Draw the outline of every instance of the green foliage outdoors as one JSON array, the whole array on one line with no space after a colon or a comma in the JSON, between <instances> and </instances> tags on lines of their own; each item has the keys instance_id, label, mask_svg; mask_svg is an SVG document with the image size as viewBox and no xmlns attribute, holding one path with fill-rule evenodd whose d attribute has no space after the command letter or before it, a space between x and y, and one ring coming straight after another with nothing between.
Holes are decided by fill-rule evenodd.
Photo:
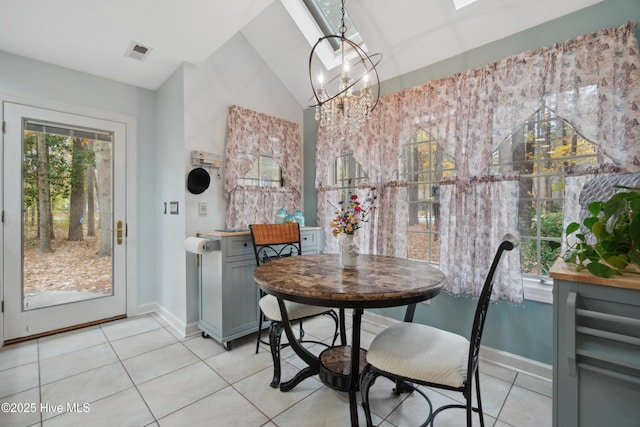
<instances>
[{"instance_id":1,"label":"green foliage outdoors","mask_svg":"<svg viewBox=\"0 0 640 427\"><path fill-rule=\"evenodd\" d=\"M68 199L70 190L71 166L71 146L68 141L69 137L51 134L46 134L46 142L49 152L48 180L50 184L51 200ZM24 201L25 207L38 207L38 194L37 171L38 164L37 137L35 133L25 134L24 141L23 183L24 189Z\"/></svg>"},{"instance_id":2,"label":"green foliage outdoors","mask_svg":"<svg viewBox=\"0 0 640 427\"><path fill-rule=\"evenodd\" d=\"M532 274L538 274L538 267L540 270L539 274L547 275L552 265L559 255L559 245L556 241L548 240L527 239L523 237L520 244L522 271ZM549 212L540 215L540 235L546 237L560 237L562 233L563 212ZM537 232L537 224L535 220L530 224L529 235L535 236ZM540 265L538 265L538 244L540 251ZM536 218L535 212L533 212L531 217Z\"/></svg>"},{"instance_id":3,"label":"green foliage outdoors","mask_svg":"<svg viewBox=\"0 0 640 427\"><path fill-rule=\"evenodd\" d=\"M617 186L630 191L615 193L608 201L597 201L589 204L588 209L592 216L584 219L583 223L586 228L595 238L596 244L588 244L586 235L581 232L579 224L575 222L568 225L566 231L567 236L574 234L577 239L577 243L569 248L564 257L565 262L576 265L577 269L586 269L596 276L606 278L627 272L640 274L640 188L634 188Z\"/></svg>"}]
</instances>

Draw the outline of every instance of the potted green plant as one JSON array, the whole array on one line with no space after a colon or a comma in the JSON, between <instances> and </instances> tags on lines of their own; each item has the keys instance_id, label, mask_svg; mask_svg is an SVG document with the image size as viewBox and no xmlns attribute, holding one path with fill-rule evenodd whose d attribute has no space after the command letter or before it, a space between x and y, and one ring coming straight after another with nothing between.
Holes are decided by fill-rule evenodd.
<instances>
[{"instance_id":1,"label":"potted green plant","mask_svg":"<svg viewBox=\"0 0 640 427\"><path fill-rule=\"evenodd\" d=\"M640 188L635 188L620 186L614 186L628 191L618 192L607 200L593 202L588 205L588 210L592 216L584 219L583 223L586 228L593 236L596 242L592 244L588 243L587 236L582 232L578 223L574 222L568 225L566 229L566 237L575 234L576 242L569 246L563 257L566 262L575 266L579 270L585 268L594 275L599 277L608 278L616 274L631 273L640 275Z\"/></svg>"}]
</instances>

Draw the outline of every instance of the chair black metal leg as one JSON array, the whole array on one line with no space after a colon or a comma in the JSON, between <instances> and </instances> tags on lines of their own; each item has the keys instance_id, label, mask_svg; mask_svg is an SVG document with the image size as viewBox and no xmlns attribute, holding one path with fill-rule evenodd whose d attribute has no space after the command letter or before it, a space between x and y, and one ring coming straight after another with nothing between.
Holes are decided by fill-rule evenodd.
<instances>
[{"instance_id":1,"label":"chair black metal leg","mask_svg":"<svg viewBox=\"0 0 640 427\"><path fill-rule=\"evenodd\" d=\"M280 345L283 326L281 322L272 321L270 327L269 332L269 336L270 348L273 362L273 366L274 370L272 382L270 384L271 387L275 388L279 387L281 376Z\"/></svg>"},{"instance_id":2,"label":"chair black metal leg","mask_svg":"<svg viewBox=\"0 0 640 427\"><path fill-rule=\"evenodd\" d=\"M331 311L326 314L328 315L333 319L335 324L335 328L333 337L331 345L334 346L339 335L339 318L337 314L333 311Z\"/></svg>"},{"instance_id":3,"label":"chair black metal leg","mask_svg":"<svg viewBox=\"0 0 640 427\"><path fill-rule=\"evenodd\" d=\"M295 387L299 382L311 376L318 374L319 370L319 363L317 357L299 344L292 330L285 306L284 301L278 298L278 303L282 318L282 324L289 343L297 354L308 366L300 371L290 380L280 384L280 391L288 391Z\"/></svg>"},{"instance_id":4,"label":"chair black metal leg","mask_svg":"<svg viewBox=\"0 0 640 427\"><path fill-rule=\"evenodd\" d=\"M256 352L254 353L258 354L261 340L262 327L264 319L264 316L261 309L258 309L258 327L256 343Z\"/></svg>"},{"instance_id":5,"label":"chair black metal leg","mask_svg":"<svg viewBox=\"0 0 640 427\"><path fill-rule=\"evenodd\" d=\"M340 331L341 345L345 346L347 342L346 331L345 313L345 309L340 307L339 312Z\"/></svg>"},{"instance_id":6,"label":"chair black metal leg","mask_svg":"<svg viewBox=\"0 0 640 427\"><path fill-rule=\"evenodd\" d=\"M479 377L479 370L476 370L475 375L475 380L477 399L477 408L480 420L480 427L484 427L484 421L482 405L481 400L480 384Z\"/></svg>"},{"instance_id":7,"label":"chair black metal leg","mask_svg":"<svg viewBox=\"0 0 640 427\"><path fill-rule=\"evenodd\" d=\"M369 402L369 391L372 386L379 375L377 372L372 369L371 365L366 365L361 374L360 381L360 391L362 399L362 406L364 410L366 419L367 427L371 427L373 426L370 407Z\"/></svg>"}]
</instances>

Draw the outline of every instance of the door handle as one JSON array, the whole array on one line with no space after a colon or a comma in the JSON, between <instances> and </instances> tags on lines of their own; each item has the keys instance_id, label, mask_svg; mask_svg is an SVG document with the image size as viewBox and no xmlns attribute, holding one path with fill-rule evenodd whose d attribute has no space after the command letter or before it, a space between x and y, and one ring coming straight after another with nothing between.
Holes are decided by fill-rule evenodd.
<instances>
[{"instance_id":1,"label":"door handle","mask_svg":"<svg viewBox=\"0 0 640 427\"><path fill-rule=\"evenodd\" d=\"M122 220L119 220L117 223L117 244L120 245L122 244L123 226Z\"/></svg>"}]
</instances>

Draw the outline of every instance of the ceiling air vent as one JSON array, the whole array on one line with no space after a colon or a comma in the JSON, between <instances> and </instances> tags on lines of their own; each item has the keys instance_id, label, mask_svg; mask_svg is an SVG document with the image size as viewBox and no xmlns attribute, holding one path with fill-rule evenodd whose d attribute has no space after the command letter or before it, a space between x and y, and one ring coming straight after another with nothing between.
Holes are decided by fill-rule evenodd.
<instances>
[{"instance_id":1,"label":"ceiling air vent","mask_svg":"<svg viewBox=\"0 0 640 427\"><path fill-rule=\"evenodd\" d=\"M136 42L131 42L131 43L125 53L125 57L126 56L142 61L144 61L148 55L152 50L152 48L148 47Z\"/></svg>"}]
</instances>

